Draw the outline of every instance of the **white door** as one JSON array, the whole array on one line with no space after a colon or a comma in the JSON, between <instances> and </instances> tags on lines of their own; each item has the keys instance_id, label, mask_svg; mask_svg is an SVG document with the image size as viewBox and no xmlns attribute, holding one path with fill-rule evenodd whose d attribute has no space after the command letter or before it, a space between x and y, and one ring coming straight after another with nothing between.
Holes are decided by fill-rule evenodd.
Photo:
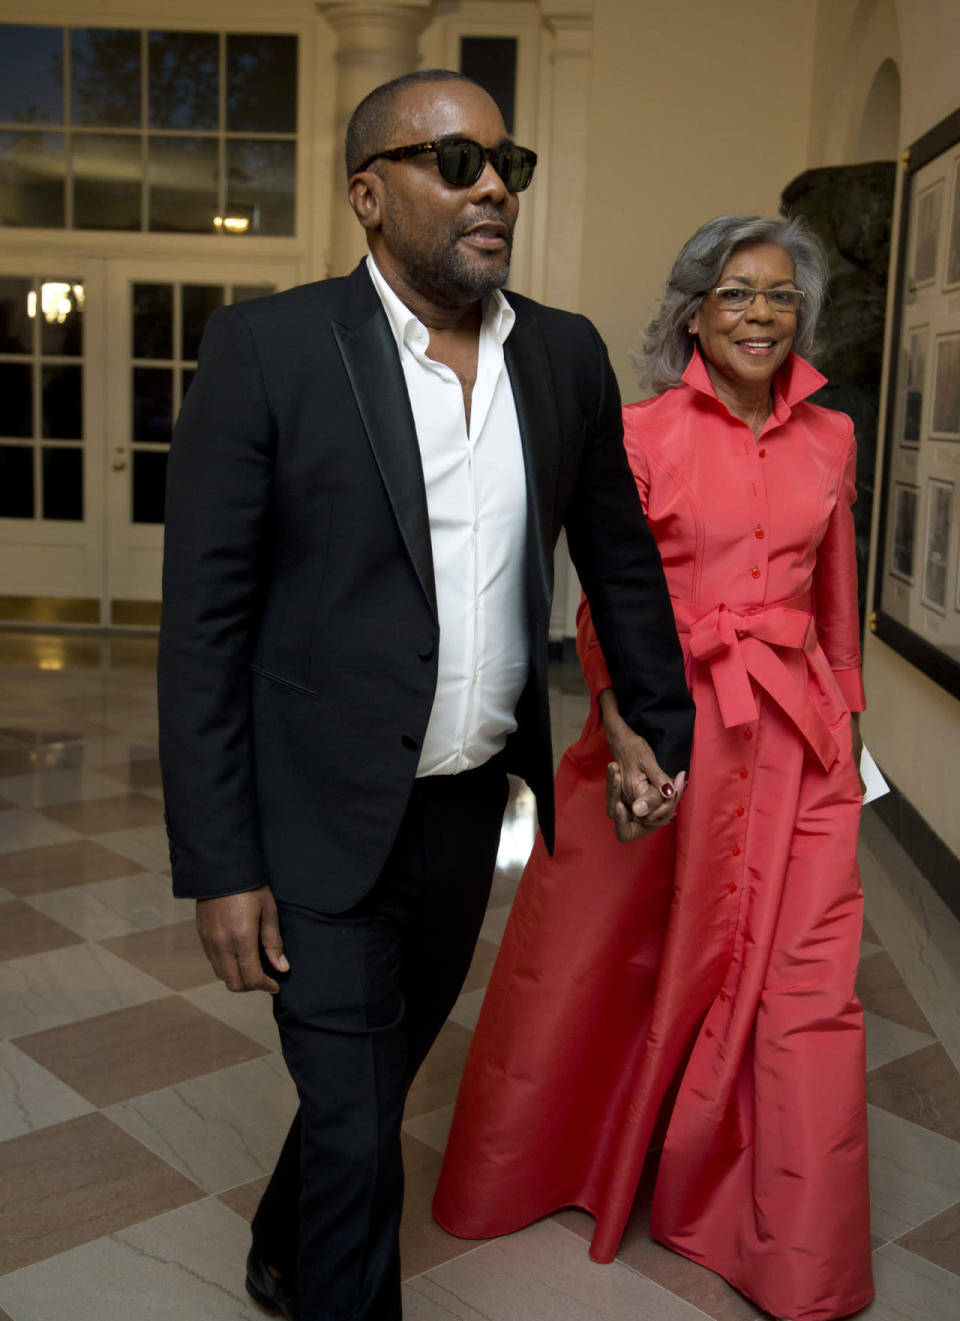
<instances>
[{"instance_id":1,"label":"white door","mask_svg":"<svg viewBox=\"0 0 960 1321\"><path fill-rule=\"evenodd\" d=\"M104 508L103 471L106 419L105 383L102 369L105 316L105 263L95 259L65 260L62 254L39 252L33 256L0 258L0 596L0 619L93 624L100 622L104 563Z\"/></svg>"},{"instance_id":2,"label":"white door","mask_svg":"<svg viewBox=\"0 0 960 1321\"><path fill-rule=\"evenodd\" d=\"M173 424L196 367L198 346L206 318L215 307L289 287L297 281L297 265L293 262L96 260L75 262L31 258L0 265L0 619L114 626L152 626L159 622L165 471Z\"/></svg>"},{"instance_id":3,"label":"white door","mask_svg":"<svg viewBox=\"0 0 960 1321\"><path fill-rule=\"evenodd\" d=\"M112 625L150 625L159 622L165 475L173 424L196 367L199 344L206 318L216 307L273 292L296 282L295 264L223 262L110 262L108 273L107 369L110 386L107 412L106 492L107 496L106 619Z\"/></svg>"}]
</instances>

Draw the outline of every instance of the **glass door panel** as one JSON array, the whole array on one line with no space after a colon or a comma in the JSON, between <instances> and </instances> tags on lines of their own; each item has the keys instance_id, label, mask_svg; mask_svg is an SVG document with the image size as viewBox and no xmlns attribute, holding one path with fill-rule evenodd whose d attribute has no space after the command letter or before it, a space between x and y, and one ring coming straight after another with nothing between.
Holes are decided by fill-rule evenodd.
<instances>
[{"instance_id":1,"label":"glass door panel","mask_svg":"<svg viewBox=\"0 0 960 1321\"><path fill-rule=\"evenodd\" d=\"M0 274L0 549L3 555L3 574L0 580L0 619L99 622L102 578L103 508L99 477L103 454L104 400L96 347L102 331L103 266L101 262L66 263L39 258L4 262Z\"/></svg>"},{"instance_id":2,"label":"glass door panel","mask_svg":"<svg viewBox=\"0 0 960 1321\"><path fill-rule=\"evenodd\" d=\"M141 625L159 622L164 501L167 457L177 414L196 368L203 328L210 313L220 306L267 294L294 283L295 271L291 265L243 266L226 263L204 264L202 278L197 267L166 263L118 263L111 266L109 376L117 388L111 391L107 584L109 622L115 625Z\"/></svg>"}]
</instances>

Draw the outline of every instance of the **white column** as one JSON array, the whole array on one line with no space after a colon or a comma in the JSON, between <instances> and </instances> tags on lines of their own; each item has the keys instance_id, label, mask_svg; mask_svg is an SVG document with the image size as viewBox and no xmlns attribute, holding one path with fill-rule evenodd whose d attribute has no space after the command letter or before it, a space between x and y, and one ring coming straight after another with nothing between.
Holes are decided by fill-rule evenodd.
<instances>
[{"instance_id":1,"label":"white column","mask_svg":"<svg viewBox=\"0 0 960 1321\"><path fill-rule=\"evenodd\" d=\"M329 274L336 276L349 272L366 250L364 234L346 200L342 143L349 118L357 104L375 87L395 77L416 70L419 61L418 36L432 17L432 0L378 0L372 4L364 0L339 0L338 4L318 0L317 9L331 25L337 37L337 80L333 129L335 145L335 180L330 220Z\"/></svg>"},{"instance_id":2,"label":"white column","mask_svg":"<svg viewBox=\"0 0 960 1321\"><path fill-rule=\"evenodd\" d=\"M579 307L586 192L588 106L593 27L593 0L540 0L544 23L554 37L551 119L549 138L551 145L549 180L548 225L550 235L545 274L545 302L575 311Z\"/></svg>"},{"instance_id":3,"label":"white column","mask_svg":"<svg viewBox=\"0 0 960 1321\"><path fill-rule=\"evenodd\" d=\"M550 144L547 226L550 239L545 252L544 301L571 310L579 310L586 193L588 104L593 32L593 0L539 0L544 23L553 36L551 118L548 140ZM576 612L580 598L580 585L562 537L555 553L555 587L549 634L553 640L576 635Z\"/></svg>"}]
</instances>

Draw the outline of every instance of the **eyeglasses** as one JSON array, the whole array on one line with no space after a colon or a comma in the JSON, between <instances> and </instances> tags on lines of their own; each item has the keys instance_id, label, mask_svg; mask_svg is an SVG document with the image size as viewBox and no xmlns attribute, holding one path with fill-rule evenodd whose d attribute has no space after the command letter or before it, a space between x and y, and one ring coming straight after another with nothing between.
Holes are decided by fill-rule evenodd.
<instances>
[{"instance_id":1,"label":"eyeglasses","mask_svg":"<svg viewBox=\"0 0 960 1321\"><path fill-rule=\"evenodd\" d=\"M508 190L513 193L525 190L531 183L538 156L533 150L511 143L491 148L485 148L470 138L450 137L430 142L376 152L358 166L355 173L365 170L378 158L400 161L432 152L436 154L437 168L444 181L454 187L470 187L477 181L482 173L486 162L490 162Z\"/></svg>"},{"instance_id":2,"label":"eyeglasses","mask_svg":"<svg viewBox=\"0 0 960 1321\"><path fill-rule=\"evenodd\" d=\"M715 287L706 293L713 295L719 307L725 310L740 311L752 306L757 296L762 295L770 309L779 314L797 313L805 296L805 291L793 288L778 288L758 289L737 285Z\"/></svg>"}]
</instances>

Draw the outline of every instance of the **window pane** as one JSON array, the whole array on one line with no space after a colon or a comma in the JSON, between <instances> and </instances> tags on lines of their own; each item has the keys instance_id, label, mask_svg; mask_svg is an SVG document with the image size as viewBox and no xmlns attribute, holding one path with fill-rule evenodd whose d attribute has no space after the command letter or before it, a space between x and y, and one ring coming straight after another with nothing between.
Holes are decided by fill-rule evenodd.
<instances>
[{"instance_id":1,"label":"window pane","mask_svg":"<svg viewBox=\"0 0 960 1321\"><path fill-rule=\"evenodd\" d=\"M42 354L49 356L80 356L83 351L83 323L84 287L80 281L69 279L52 279L43 281L40 288L41 332Z\"/></svg>"},{"instance_id":2,"label":"window pane","mask_svg":"<svg viewBox=\"0 0 960 1321\"><path fill-rule=\"evenodd\" d=\"M149 38L149 123L151 128L201 129L218 129L218 111L219 39L216 34L181 32L150 32Z\"/></svg>"},{"instance_id":3,"label":"window pane","mask_svg":"<svg viewBox=\"0 0 960 1321\"><path fill-rule=\"evenodd\" d=\"M82 366L55 366L42 368L42 379L43 437L50 439L81 439L83 435L82 406Z\"/></svg>"},{"instance_id":4,"label":"window pane","mask_svg":"<svg viewBox=\"0 0 960 1321\"><path fill-rule=\"evenodd\" d=\"M275 292L275 285L261 285L253 286L235 285L233 291L233 302L237 303L269 295Z\"/></svg>"},{"instance_id":5,"label":"window pane","mask_svg":"<svg viewBox=\"0 0 960 1321\"><path fill-rule=\"evenodd\" d=\"M44 447L42 453L42 516L46 519L83 521L83 451L78 447Z\"/></svg>"},{"instance_id":6,"label":"window pane","mask_svg":"<svg viewBox=\"0 0 960 1321\"><path fill-rule=\"evenodd\" d=\"M203 328L210 313L222 304L224 290L219 286L207 286L184 284L182 288L182 339L181 358L189 360L196 360Z\"/></svg>"},{"instance_id":7,"label":"window pane","mask_svg":"<svg viewBox=\"0 0 960 1321\"><path fill-rule=\"evenodd\" d=\"M90 29L71 29L71 109L73 124L101 127L139 127L141 123L141 75L140 32L133 29Z\"/></svg>"},{"instance_id":8,"label":"window pane","mask_svg":"<svg viewBox=\"0 0 960 1321\"><path fill-rule=\"evenodd\" d=\"M173 285L136 283L133 287L133 328L132 357L138 359L171 359L173 355Z\"/></svg>"},{"instance_id":9,"label":"window pane","mask_svg":"<svg viewBox=\"0 0 960 1321\"><path fill-rule=\"evenodd\" d=\"M134 367L133 372L133 440L137 442L156 443L169 443L172 435L173 403L173 373L171 369Z\"/></svg>"},{"instance_id":10,"label":"window pane","mask_svg":"<svg viewBox=\"0 0 960 1321\"><path fill-rule=\"evenodd\" d=\"M517 39L513 37L462 37L460 44L460 71L481 85L491 96L500 110L508 133L512 133L515 115L515 103L517 48Z\"/></svg>"},{"instance_id":11,"label":"window pane","mask_svg":"<svg viewBox=\"0 0 960 1321\"><path fill-rule=\"evenodd\" d=\"M11 518L33 518L34 506L33 448L28 447L17 447L0 445L0 517Z\"/></svg>"},{"instance_id":12,"label":"window pane","mask_svg":"<svg viewBox=\"0 0 960 1321\"><path fill-rule=\"evenodd\" d=\"M31 364L18 364L0 363L0 435L11 437L33 437L34 431L33 427L32 368Z\"/></svg>"},{"instance_id":13,"label":"window pane","mask_svg":"<svg viewBox=\"0 0 960 1321\"><path fill-rule=\"evenodd\" d=\"M296 133L297 85L297 38L292 35L227 34L227 131Z\"/></svg>"},{"instance_id":14,"label":"window pane","mask_svg":"<svg viewBox=\"0 0 960 1321\"><path fill-rule=\"evenodd\" d=\"M133 451L132 495L132 522L137 523L162 524L164 515L166 470L168 453L164 451Z\"/></svg>"},{"instance_id":15,"label":"window pane","mask_svg":"<svg viewBox=\"0 0 960 1321\"><path fill-rule=\"evenodd\" d=\"M140 214L141 194L141 138L115 135L75 134L72 139L75 214L74 223L77 228L113 230L139 230L141 226Z\"/></svg>"},{"instance_id":16,"label":"window pane","mask_svg":"<svg viewBox=\"0 0 960 1321\"><path fill-rule=\"evenodd\" d=\"M293 142L236 140L227 142L227 216L240 216L250 220L246 233L264 235L293 235L294 228L295 146Z\"/></svg>"},{"instance_id":17,"label":"window pane","mask_svg":"<svg viewBox=\"0 0 960 1321\"><path fill-rule=\"evenodd\" d=\"M48 123L59 124L63 122L63 36L61 27L7 25L0 25L0 121L19 123Z\"/></svg>"},{"instance_id":18,"label":"window pane","mask_svg":"<svg viewBox=\"0 0 960 1321\"><path fill-rule=\"evenodd\" d=\"M150 186L149 230L156 231L191 233L211 233L218 203L218 157L216 140L211 138L178 138L150 137L148 144L148 175Z\"/></svg>"},{"instance_id":19,"label":"window pane","mask_svg":"<svg viewBox=\"0 0 960 1321\"><path fill-rule=\"evenodd\" d=\"M28 297L32 289L32 282L28 279L12 277L0 277L0 353L12 354L21 353L30 353L32 349L32 327L28 309Z\"/></svg>"},{"instance_id":20,"label":"window pane","mask_svg":"<svg viewBox=\"0 0 960 1321\"><path fill-rule=\"evenodd\" d=\"M18 227L61 228L65 225L64 186L65 173L64 138L60 133L21 131L0 131L0 225Z\"/></svg>"}]
</instances>

